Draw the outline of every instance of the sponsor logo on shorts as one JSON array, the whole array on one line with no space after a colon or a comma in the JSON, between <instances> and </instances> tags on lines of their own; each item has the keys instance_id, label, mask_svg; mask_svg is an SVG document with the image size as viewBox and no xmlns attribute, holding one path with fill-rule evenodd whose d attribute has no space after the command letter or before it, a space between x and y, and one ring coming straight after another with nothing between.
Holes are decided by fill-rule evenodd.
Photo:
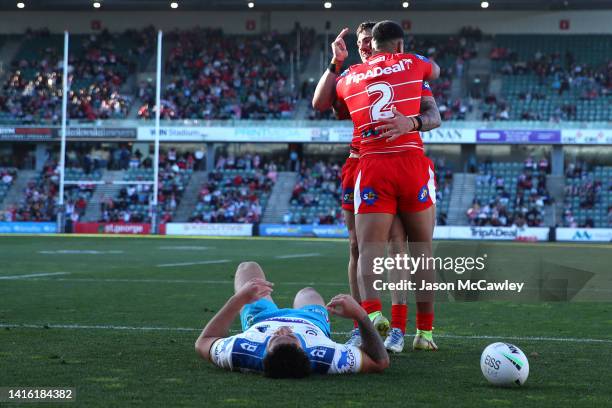
<instances>
[{"instance_id":1,"label":"sponsor logo on shorts","mask_svg":"<svg viewBox=\"0 0 612 408\"><path fill-rule=\"evenodd\" d=\"M372 205L377 201L378 197L376 193L373 188L369 187L365 187L361 192L361 197L362 201L366 203L368 205Z\"/></svg>"},{"instance_id":2,"label":"sponsor logo on shorts","mask_svg":"<svg viewBox=\"0 0 612 408\"><path fill-rule=\"evenodd\" d=\"M427 185L424 185L420 190L417 198L419 202L424 203L426 202L429 196L429 191Z\"/></svg>"},{"instance_id":3,"label":"sponsor logo on shorts","mask_svg":"<svg viewBox=\"0 0 612 408\"><path fill-rule=\"evenodd\" d=\"M342 199L344 204L353 204L354 200L354 189L352 188L347 188L343 190L343 194Z\"/></svg>"}]
</instances>

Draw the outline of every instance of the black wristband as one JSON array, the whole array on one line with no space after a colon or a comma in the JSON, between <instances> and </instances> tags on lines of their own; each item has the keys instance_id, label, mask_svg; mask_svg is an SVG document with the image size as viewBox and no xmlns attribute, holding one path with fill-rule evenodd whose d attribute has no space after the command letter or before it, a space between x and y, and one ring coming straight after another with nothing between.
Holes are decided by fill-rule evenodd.
<instances>
[{"instance_id":1,"label":"black wristband","mask_svg":"<svg viewBox=\"0 0 612 408\"><path fill-rule=\"evenodd\" d=\"M418 125L415 130L420 131L422 129L423 123L421 118L418 115L414 117L418 124Z\"/></svg>"},{"instance_id":2,"label":"black wristband","mask_svg":"<svg viewBox=\"0 0 612 408\"><path fill-rule=\"evenodd\" d=\"M339 75L342 68L343 62L344 61L338 61L333 58L329 66L328 65L328 70L332 73Z\"/></svg>"}]
</instances>

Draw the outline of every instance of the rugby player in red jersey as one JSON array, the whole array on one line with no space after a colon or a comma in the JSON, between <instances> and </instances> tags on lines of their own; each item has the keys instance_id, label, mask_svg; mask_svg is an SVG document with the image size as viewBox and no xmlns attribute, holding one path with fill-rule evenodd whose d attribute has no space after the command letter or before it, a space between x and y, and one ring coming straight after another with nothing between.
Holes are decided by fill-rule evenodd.
<instances>
[{"instance_id":1,"label":"rugby player in red jersey","mask_svg":"<svg viewBox=\"0 0 612 408\"><path fill-rule=\"evenodd\" d=\"M352 294L356 300L360 301L359 288L357 282L357 266L359 254L355 226L355 219L353 201L353 192L359 159L359 153L360 133L355 129L350 147L350 154L342 170L342 205L345 221L349 232L350 254L348 269L349 282ZM345 27L331 45L333 54L332 65L322 76L317 86L313 99L313 107L322 112L333 106L336 116L340 119L346 119L350 118L346 105L336 98L336 83L340 76L341 67L348 56L348 52L343 37L348 33L349 29ZM398 352L403 350L407 316L407 293L403 291L392 291L391 330L385 340L385 345L389 351ZM440 117L438 109L428 84L424 82L422 88L421 110L420 114L423 120L423 131L434 129L440 125ZM388 256L393 258L397 255L404 256L406 247L406 235L399 217L395 217L392 225L389 240ZM357 29L357 45L362 62L371 56L372 52L371 42L372 32L375 22L362 22ZM383 334L388 330L388 321L379 310L373 310L372 315L373 319ZM389 273L389 281L393 282L408 279L408 275L405 270L399 270L391 269ZM347 343L359 346L360 340L359 329L356 324Z\"/></svg>"},{"instance_id":2,"label":"rugby player in red jersey","mask_svg":"<svg viewBox=\"0 0 612 408\"><path fill-rule=\"evenodd\" d=\"M359 166L355 184L354 203L359 254L358 267L360 296L363 308L371 314L382 309L378 292L374 289L374 282L379 277L373 272L374 260L385 256L385 247L395 215L399 215L409 240L409 248L412 256L427 259L432 256L431 244L435 222L435 186L433 164L424 154L419 131L423 129L424 120L420 113L423 82L439 77L439 68L435 63L420 55L403 53L403 30L398 24L390 21L376 23L372 31L373 55L361 64L351 66L338 81L336 87L337 97L347 105L356 130L362 138L359 147ZM437 348L432 337L433 311L433 291L417 290L417 332L412 348L433 350ZM425 264L415 271L415 283L419 289L423 282L434 282L434 270Z\"/></svg>"}]
</instances>

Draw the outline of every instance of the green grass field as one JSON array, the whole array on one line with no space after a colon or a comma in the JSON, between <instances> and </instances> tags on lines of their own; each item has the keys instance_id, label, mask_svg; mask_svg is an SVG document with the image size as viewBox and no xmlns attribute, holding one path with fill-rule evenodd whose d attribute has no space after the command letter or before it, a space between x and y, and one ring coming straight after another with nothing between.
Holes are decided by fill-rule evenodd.
<instances>
[{"instance_id":1,"label":"green grass field","mask_svg":"<svg viewBox=\"0 0 612 408\"><path fill-rule=\"evenodd\" d=\"M0 236L0 386L41 387L77 387L77 406L98 407L134 405L171 407L180 406L280 406L337 407L408 406L557 406L585 407L612 406L612 375L609 355L612 351L612 245L596 245L444 242L437 245L443 253L488 254L487 276L525 280L531 292L522 298L464 302L462 294L441 295L437 306L435 338L440 349L437 353L409 352L392 356L391 368L382 375L315 377L299 381L265 379L253 374L229 373L198 359L192 346L203 326L231 294L234 268L242 260L256 260L276 284L274 298L279 305L287 307L300 286L313 285L327 298L348 290L346 279L347 243L340 240L124 238L120 237L28 237ZM502 389L489 386L481 375L478 358L486 345L501 339L520 346L530 359L530 376L524 388ZM333 338L343 342L352 322L332 318ZM409 334L414 332L414 307L410 308ZM388 315L389 301L383 298Z\"/></svg>"}]
</instances>

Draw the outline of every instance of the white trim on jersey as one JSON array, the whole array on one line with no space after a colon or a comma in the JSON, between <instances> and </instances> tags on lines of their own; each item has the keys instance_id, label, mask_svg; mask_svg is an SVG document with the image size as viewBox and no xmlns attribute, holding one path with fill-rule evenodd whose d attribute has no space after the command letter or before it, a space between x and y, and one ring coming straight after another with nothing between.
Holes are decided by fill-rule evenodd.
<instances>
[{"instance_id":1,"label":"white trim on jersey","mask_svg":"<svg viewBox=\"0 0 612 408\"><path fill-rule=\"evenodd\" d=\"M412 80L414 81L410 81L402 83L391 85L389 86L391 87L395 87L409 84L416 83L420 83L424 81L422 80ZM345 102L348 99L368 92L367 89L366 90L350 95L349 95L344 98L343 98Z\"/></svg>"},{"instance_id":2,"label":"white trim on jersey","mask_svg":"<svg viewBox=\"0 0 612 408\"><path fill-rule=\"evenodd\" d=\"M404 102L405 101L421 99L421 96L417 97L409 98L398 100L391 100L386 104L388 105L400 102ZM355 110L350 112L351 115L355 113L365 109L369 109L371 106L372 105L367 105L367 106Z\"/></svg>"},{"instance_id":3,"label":"white trim on jersey","mask_svg":"<svg viewBox=\"0 0 612 408\"><path fill-rule=\"evenodd\" d=\"M364 124L358 127L357 129L359 129L361 128L372 124L382 122L379 120ZM405 115L403 116L410 117L415 117L419 115L417 114L413 114L415 115Z\"/></svg>"},{"instance_id":4,"label":"white trim on jersey","mask_svg":"<svg viewBox=\"0 0 612 408\"><path fill-rule=\"evenodd\" d=\"M367 106L357 109L353 111L348 112L351 114L351 115L357 112L361 111L365 109L370 109L371 107L371 105L367 105Z\"/></svg>"},{"instance_id":5,"label":"white trim on jersey","mask_svg":"<svg viewBox=\"0 0 612 408\"><path fill-rule=\"evenodd\" d=\"M398 100L388 102L390 103L394 103L407 101L412 100L421 99L421 96L417 97L409 98Z\"/></svg>"}]
</instances>

